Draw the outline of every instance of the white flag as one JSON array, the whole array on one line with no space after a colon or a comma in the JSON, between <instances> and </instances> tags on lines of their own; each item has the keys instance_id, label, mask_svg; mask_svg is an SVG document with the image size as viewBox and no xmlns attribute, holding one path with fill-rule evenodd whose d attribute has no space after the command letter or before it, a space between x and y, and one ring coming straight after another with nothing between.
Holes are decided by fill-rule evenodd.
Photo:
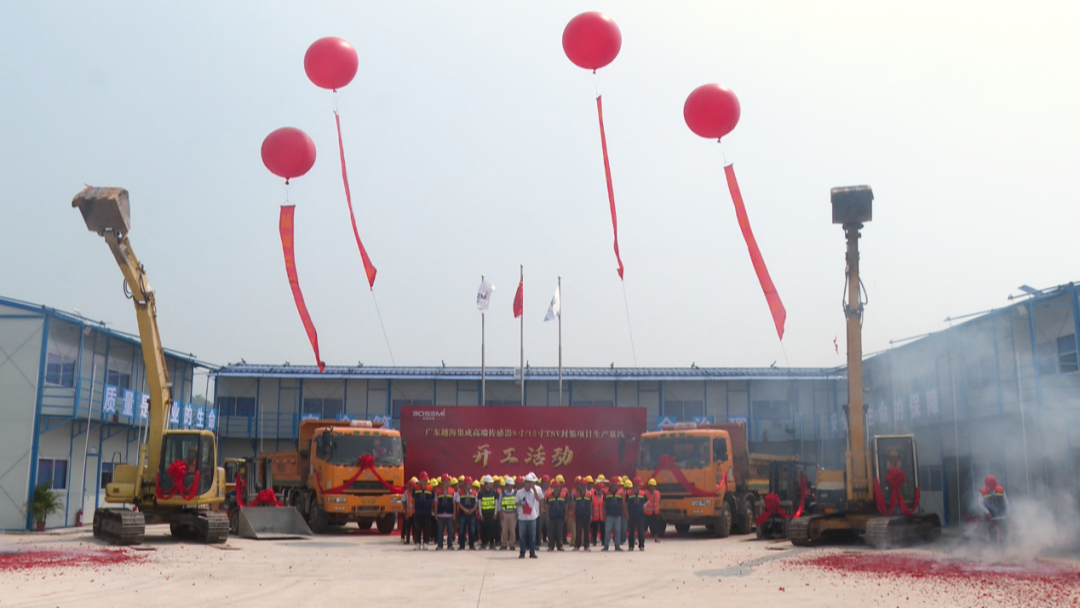
<instances>
[{"instance_id":1,"label":"white flag","mask_svg":"<svg viewBox=\"0 0 1080 608\"><path fill-rule=\"evenodd\" d=\"M483 280L478 290L476 302L478 310L482 313L486 312L489 307L491 295L495 288L491 283L486 280Z\"/></svg>"},{"instance_id":2,"label":"white flag","mask_svg":"<svg viewBox=\"0 0 1080 608\"><path fill-rule=\"evenodd\" d=\"M560 288L557 286L548 310L544 319L545 322L552 320L561 316Z\"/></svg>"}]
</instances>

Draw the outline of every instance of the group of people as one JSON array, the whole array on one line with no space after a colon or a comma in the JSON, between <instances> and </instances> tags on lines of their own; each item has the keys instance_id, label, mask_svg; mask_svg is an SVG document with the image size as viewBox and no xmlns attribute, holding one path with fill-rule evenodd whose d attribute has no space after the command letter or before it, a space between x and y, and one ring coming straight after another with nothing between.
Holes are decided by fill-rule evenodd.
<instances>
[{"instance_id":1,"label":"group of people","mask_svg":"<svg viewBox=\"0 0 1080 608\"><path fill-rule=\"evenodd\" d=\"M488 474L476 480L468 476L451 477L447 474L433 478L422 472L410 480L403 495L405 520L401 526L401 543L414 545L415 550L426 550L431 543L439 550L454 550L455 536L458 550L476 550L478 541L480 550L519 550L519 558L536 558L537 547L546 542L549 551L562 551L572 544L574 552L601 544L606 552L613 543L615 551L622 551L622 544L628 541L630 550L644 550L646 528L650 529L655 543L663 533L660 515L660 495L653 478L643 485L641 478L577 476L568 488L562 475L538 477L531 472L519 480L512 476L494 477Z\"/></svg>"}]
</instances>

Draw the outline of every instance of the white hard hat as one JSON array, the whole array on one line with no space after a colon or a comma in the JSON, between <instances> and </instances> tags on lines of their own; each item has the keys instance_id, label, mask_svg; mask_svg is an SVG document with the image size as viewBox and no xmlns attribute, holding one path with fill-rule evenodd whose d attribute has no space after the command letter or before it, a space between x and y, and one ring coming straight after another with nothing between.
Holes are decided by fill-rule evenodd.
<instances>
[{"instance_id":1,"label":"white hard hat","mask_svg":"<svg viewBox=\"0 0 1080 608\"><path fill-rule=\"evenodd\" d=\"M483 484L484 483L493 483L494 481L493 477L490 475L484 475L482 479Z\"/></svg>"},{"instance_id":2,"label":"white hard hat","mask_svg":"<svg viewBox=\"0 0 1080 608\"><path fill-rule=\"evenodd\" d=\"M537 477L534 473L530 472L524 477L525 481L530 482L537 482Z\"/></svg>"},{"instance_id":3,"label":"white hard hat","mask_svg":"<svg viewBox=\"0 0 1080 608\"><path fill-rule=\"evenodd\" d=\"M505 484L508 485L514 485L515 483L515 478L511 476L509 476L505 478Z\"/></svg>"}]
</instances>

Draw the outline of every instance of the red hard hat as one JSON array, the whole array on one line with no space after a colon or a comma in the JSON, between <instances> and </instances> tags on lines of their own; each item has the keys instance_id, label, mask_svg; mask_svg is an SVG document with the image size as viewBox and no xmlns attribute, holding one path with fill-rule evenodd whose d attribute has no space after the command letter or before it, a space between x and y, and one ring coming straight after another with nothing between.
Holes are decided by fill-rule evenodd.
<instances>
[{"instance_id":1,"label":"red hard hat","mask_svg":"<svg viewBox=\"0 0 1080 608\"><path fill-rule=\"evenodd\" d=\"M633 483L640 486L642 483L642 481L640 477L636 477L634 478L633 479Z\"/></svg>"},{"instance_id":2,"label":"red hard hat","mask_svg":"<svg viewBox=\"0 0 1080 608\"><path fill-rule=\"evenodd\" d=\"M473 482L474 481L472 477L470 476L466 476L465 479L465 483L469 485L471 485Z\"/></svg>"},{"instance_id":3,"label":"red hard hat","mask_svg":"<svg viewBox=\"0 0 1080 608\"><path fill-rule=\"evenodd\" d=\"M987 475L985 479L985 487L993 489L997 487L998 484L996 478L992 475Z\"/></svg>"},{"instance_id":4,"label":"red hard hat","mask_svg":"<svg viewBox=\"0 0 1080 608\"><path fill-rule=\"evenodd\" d=\"M421 471L419 478L424 480L429 479L429 474L425 471Z\"/></svg>"},{"instance_id":5,"label":"red hard hat","mask_svg":"<svg viewBox=\"0 0 1080 608\"><path fill-rule=\"evenodd\" d=\"M582 483L583 483L583 479L580 475L575 477L575 484Z\"/></svg>"},{"instance_id":6,"label":"red hard hat","mask_svg":"<svg viewBox=\"0 0 1080 608\"><path fill-rule=\"evenodd\" d=\"M544 476L543 474L542 481L545 482L550 482L551 479L549 475L545 474Z\"/></svg>"}]
</instances>

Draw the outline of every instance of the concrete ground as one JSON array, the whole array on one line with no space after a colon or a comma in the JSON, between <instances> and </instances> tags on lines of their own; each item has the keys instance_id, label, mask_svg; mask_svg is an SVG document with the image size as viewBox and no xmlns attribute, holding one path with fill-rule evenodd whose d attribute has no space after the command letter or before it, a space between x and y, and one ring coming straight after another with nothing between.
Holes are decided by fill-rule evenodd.
<instances>
[{"instance_id":1,"label":"concrete ground","mask_svg":"<svg viewBox=\"0 0 1080 608\"><path fill-rule=\"evenodd\" d=\"M1022 576L992 580L988 594L987 571L993 576L993 563L976 563L977 575L946 578L876 572L855 572L804 565L807 560L830 556L858 559L875 556L930 558L951 568L955 558L936 550L876 553L861 547L797 549L785 541L758 541L746 535L714 540L702 531L681 538L670 533L660 544L648 540L645 552L540 552L539 560L520 559L511 551L417 552L400 544L398 535L382 536L353 528L308 540L262 541L230 538L226 545L208 546L181 543L169 538L167 527L152 526L141 550L126 550L139 562L115 565L85 564L5 569L0 561L0 606L82 607L132 605L188 607L203 604L241 607L399 605L418 602L442 607L461 606L557 605L565 607L688 605L705 600L712 604L766 606L893 606L1080 605L1080 578L1072 561L1052 566L1071 573L1052 579L1049 588L1037 572L1027 578L1024 565L1009 565L1009 572ZM85 528L38 534L0 535L0 556L38 550L76 553L103 548Z\"/></svg>"}]
</instances>

